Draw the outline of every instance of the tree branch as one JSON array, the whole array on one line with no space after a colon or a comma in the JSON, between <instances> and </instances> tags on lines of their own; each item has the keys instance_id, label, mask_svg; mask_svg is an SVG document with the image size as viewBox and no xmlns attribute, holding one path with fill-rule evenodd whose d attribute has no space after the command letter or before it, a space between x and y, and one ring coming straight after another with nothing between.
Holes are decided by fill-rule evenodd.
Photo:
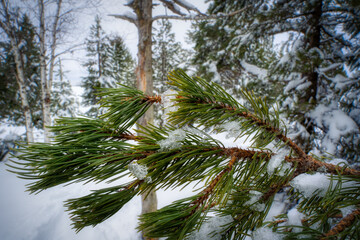
<instances>
[{"instance_id":1,"label":"tree branch","mask_svg":"<svg viewBox=\"0 0 360 240\"><path fill-rule=\"evenodd\" d=\"M360 214L360 209L356 209L344 218L337 224L328 232L326 233L324 238L321 239L323 240L327 239L330 237L339 234L352 224Z\"/></svg>"},{"instance_id":2,"label":"tree branch","mask_svg":"<svg viewBox=\"0 0 360 240\"><path fill-rule=\"evenodd\" d=\"M152 21L155 21L160 19L164 19L183 20L207 20L223 18L230 17L243 12L249 8L251 7L249 6L247 6L239 10L229 13L219 13L215 15L210 15L200 14L191 16L191 15L182 16L174 15L160 15L153 17Z\"/></svg>"},{"instance_id":3,"label":"tree branch","mask_svg":"<svg viewBox=\"0 0 360 240\"><path fill-rule=\"evenodd\" d=\"M203 13L198 9L194 6L190 4L185 3L187 2L177 0L173 0L175 3L189 11L194 11L198 13L200 15L207 15Z\"/></svg>"},{"instance_id":4,"label":"tree branch","mask_svg":"<svg viewBox=\"0 0 360 240\"><path fill-rule=\"evenodd\" d=\"M185 16L186 14L181 12L181 11L176 4L175 5L173 1L165 0L160 0L169 10L176 14L181 16Z\"/></svg>"},{"instance_id":5,"label":"tree branch","mask_svg":"<svg viewBox=\"0 0 360 240\"><path fill-rule=\"evenodd\" d=\"M131 16L120 14L111 14L107 16L110 16L124 20L125 20L136 25L137 26L138 26L138 22L137 19L131 17Z\"/></svg>"}]
</instances>

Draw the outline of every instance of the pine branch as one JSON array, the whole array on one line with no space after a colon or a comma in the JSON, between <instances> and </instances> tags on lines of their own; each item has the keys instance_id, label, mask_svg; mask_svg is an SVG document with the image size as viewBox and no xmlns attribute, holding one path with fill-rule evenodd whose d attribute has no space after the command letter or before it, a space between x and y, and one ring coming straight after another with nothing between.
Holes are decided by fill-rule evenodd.
<instances>
[{"instance_id":1,"label":"pine branch","mask_svg":"<svg viewBox=\"0 0 360 240\"><path fill-rule=\"evenodd\" d=\"M87 226L92 226L94 227L98 224L104 221L113 215L117 212L129 201L139 192L139 186L144 181L137 181L130 183L130 184L112 187L94 191L90 194L86 196L79 198L67 200L64 206L67 207L70 212L72 223L77 232Z\"/></svg>"},{"instance_id":2,"label":"pine branch","mask_svg":"<svg viewBox=\"0 0 360 240\"><path fill-rule=\"evenodd\" d=\"M135 124L138 119L145 114L152 104L159 103L161 97L155 96L145 96L144 93L136 89L124 86L114 89L104 89L99 95L103 97L100 102L102 107L106 108L109 110L101 116L102 119L106 119L106 121L110 122L112 127L120 133L125 131Z\"/></svg>"},{"instance_id":3,"label":"pine branch","mask_svg":"<svg viewBox=\"0 0 360 240\"><path fill-rule=\"evenodd\" d=\"M342 232L347 228L353 224L355 220L358 220L359 218L360 213L360 209L357 209L353 211L345 217L328 232L326 233L324 238L321 239L324 240L330 238L328 237L334 236Z\"/></svg>"}]
</instances>

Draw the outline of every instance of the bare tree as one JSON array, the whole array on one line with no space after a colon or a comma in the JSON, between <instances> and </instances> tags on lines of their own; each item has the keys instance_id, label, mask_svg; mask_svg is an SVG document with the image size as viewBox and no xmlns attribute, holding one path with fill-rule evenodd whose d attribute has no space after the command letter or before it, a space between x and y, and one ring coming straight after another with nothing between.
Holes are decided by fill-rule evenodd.
<instances>
[{"instance_id":1,"label":"bare tree","mask_svg":"<svg viewBox=\"0 0 360 240\"><path fill-rule=\"evenodd\" d=\"M51 125L51 115L50 111L51 99L51 90L53 79L53 75L56 56L55 51L56 53L58 35L60 31L59 29L60 21L67 17L69 14L61 14L62 6L62 0L57 0L54 2L55 6L55 14L51 20L46 21L45 17L46 11L46 6L43 0L38 0L38 9L39 25L38 30L39 34L40 54L40 71L42 100L43 118L44 140L46 142L50 142L50 136L49 131L47 127ZM49 43L50 47L47 47L47 43ZM50 54L47 54L47 50L49 50ZM49 59L49 63L47 63L47 58ZM47 67L49 67L49 71L47 71ZM48 29L47 24L50 25Z\"/></svg>"},{"instance_id":2,"label":"bare tree","mask_svg":"<svg viewBox=\"0 0 360 240\"><path fill-rule=\"evenodd\" d=\"M9 38L11 49L13 52L15 61L16 69L16 79L18 83L22 109L25 118L25 122L27 141L29 143L34 141L33 132L33 128L31 114L26 89L24 69L24 57L21 53L20 48L21 43L22 45L22 40L17 33L18 26L17 23L19 19L19 12L15 9L10 6L9 1L5 0L1 0L0 13L0 27L8 40Z\"/></svg>"},{"instance_id":3,"label":"bare tree","mask_svg":"<svg viewBox=\"0 0 360 240\"><path fill-rule=\"evenodd\" d=\"M138 64L136 72L137 82L137 88L148 95L153 95L152 63L152 54L151 50L152 46L152 23L157 20L162 19L191 20L201 20L215 18L232 16L243 11L244 9L229 14L221 14L214 16L205 14L192 4L184 0L158 0L157 3L152 0L129 0L126 5L132 9L133 13L129 12L125 14L115 14L109 15L117 18L122 19L132 23L137 27L138 33L138 51L137 55L138 59ZM153 191L142 196L142 214L155 211L157 208L157 202L156 193ZM152 123L154 119L154 112L152 108L139 120L139 124L145 126ZM152 16L152 12L154 7L161 5L161 4L172 12L172 15L162 15ZM186 10L188 14L184 12Z\"/></svg>"}]
</instances>

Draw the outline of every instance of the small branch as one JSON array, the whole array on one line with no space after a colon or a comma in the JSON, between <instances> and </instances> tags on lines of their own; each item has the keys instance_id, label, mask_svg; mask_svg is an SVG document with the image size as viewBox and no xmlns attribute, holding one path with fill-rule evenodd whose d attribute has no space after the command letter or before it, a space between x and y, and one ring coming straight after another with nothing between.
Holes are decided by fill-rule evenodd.
<instances>
[{"instance_id":1,"label":"small branch","mask_svg":"<svg viewBox=\"0 0 360 240\"><path fill-rule=\"evenodd\" d=\"M338 175L339 173L343 175L351 175L360 176L360 171L350 168L343 168L339 166L319 161L310 156L305 157L307 158L293 158L287 157L284 159L288 162L292 163L296 163L298 164L297 169L298 174L304 173L307 172L316 171L321 167L325 167L327 172L333 174Z\"/></svg>"},{"instance_id":2,"label":"small branch","mask_svg":"<svg viewBox=\"0 0 360 240\"><path fill-rule=\"evenodd\" d=\"M205 14L203 13L198 9L194 6L187 4L186 4L182 1L177 0L173 0L175 3L189 11L194 11L198 13L200 15L204 15L205 17Z\"/></svg>"},{"instance_id":3,"label":"small branch","mask_svg":"<svg viewBox=\"0 0 360 240\"><path fill-rule=\"evenodd\" d=\"M110 16L124 20L125 20L136 25L137 26L138 26L138 22L137 20L126 15L118 14L111 14L107 16Z\"/></svg>"},{"instance_id":4,"label":"small branch","mask_svg":"<svg viewBox=\"0 0 360 240\"><path fill-rule=\"evenodd\" d=\"M324 240L328 239L328 237L334 236L342 232L353 223L360 214L360 209L356 209L351 213L349 214L344 218L328 232L324 235L326 236L321 239Z\"/></svg>"},{"instance_id":5,"label":"small branch","mask_svg":"<svg viewBox=\"0 0 360 240\"><path fill-rule=\"evenodd\" d=\"M219 13L216 15L211 15L199 14L192 16L188 15L184 16L174 15L160 15L153 17L152 21L155 21L160 19L164 19L183 20L207 20L223 18L230 17L243 12L249 8L251 7L249 6L247 6L239 10L229 13Z\"/></svg>"},{"instance_id":6,"label":"small branch","mask_svg":"<svg viewBox=\"0 0 360 240\"><path fill-rule=\"evenodd\" d=\"M185 16L187 14L182 13L176 4L175 5L173 1L165 0L160 0L160 2L162 2L166 7L167 8L174 13L181 16Z\"/></svg>"},{"instance_id":7,"label":"small branch","mask_svg":"<svg viewBox=\"0 0 360 240\"><path fill-rule=\"evenodd\" d=\"M230 172L233 167L235 163L239 158L235 155L234 154L231 158L231 159L227 165L221 172L221 173L216 176L211 182L209 186L202 191L203 194L190 204L193 205L197 205L197 206L193 211L191 215L196 211L197 211L202 204L208 199L210 195L214 190L215 187L218 183L224 174ZM211 207L214 204L210 204Z\"/></svg>"},{"instance_id":8,"label":"small branch","mask_svg":"<svg viewBox=\"0 0 360 240\"><path fill-rule=\"evenodd\" d=\"M145 96L147 97L143 100L150 102L151 103L156 103L160 104L162 100L161 97L162 96L156 95L154 96Z\"/></svg>"}]
</instances>

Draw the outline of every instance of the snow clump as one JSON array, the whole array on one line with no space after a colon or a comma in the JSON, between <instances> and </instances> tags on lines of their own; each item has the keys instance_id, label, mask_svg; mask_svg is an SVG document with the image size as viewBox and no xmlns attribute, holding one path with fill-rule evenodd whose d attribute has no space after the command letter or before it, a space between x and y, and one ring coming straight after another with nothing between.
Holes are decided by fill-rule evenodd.
<instances>
[{"instance_id":1,"label":"snow clump","mask_svg":"<svg viewBox=\"0 0 360 240\"><path fill-rule=\"evenodd\" d=\"M277 168L279 171L277 174L280 176L284 176L287 170L291 169L291 164L287 162L284 161L285 157L290 154L288 150L283 150L278 153L272 156L267 166L267 170L268 174L273 175Z\"/></svg>"},{"instance_id":2,"label":"snow clump","mask_svg":"<svg viewBox=\"0 0 360 240\"><path fill-rule=\"evenodd\" d=\"M147 183L151 182L151 178L149 177L146 178L147 173L148 175L147 167L143 165L140 165L136 162L134 161L130 163L128 167L129 171L138 179L140 180L144 180L144 178Z\"/></svg>"},{"instance_id":3,"label":"snow clump","mask_svg":"<svg viewBox=\"0 0 360 240\"><path fill-rule=\"evenodd\" d=\"M224 226L232 222L233 220L231 216L213 216L215 217L211 217L204 222L199 230L197 231L192 232L190 236L186 239L190 240L207 239L216 240L220 240L221 238L221 233L224 229L223 230Z\"/></svg>"},{"instance_id":4,"label":"snow clump","mask_svg":"<svg viewBox=\"0 0 360 240\"><path fill-rule=\"evenodd\" d=\"M328 188L329 188L331 181L328 176L324 173L317 172L314 174L301 174L294 178L289 184L300 192L307 198L309 198L316 194L321 197L324 197Z\"/></svg>"},{"instance_id":5,"label":"snow clump","mask_svg":"<svg viewBox=\"0 0 360 240\"><path fill-rule=\"evenodd\" d=\"M173 99L177 98L176 97L176 91L169 89L162 94L161 97L163 103L164 113L162 116L162 120L163 120L165 124L168 123L168 117L169 113L174 112L179 108L175 106L174 107Z\"/></svg>"},{"instance_id":6,"label":"snow clump","mask_svg":"<svg viewBox=\"0 0 360 240\"><path fill-rule=\"evenodd\" d=\"M177 129L175 130L169 133L169 134L168 138L161 140L157 142L160 147L160 150L169 150L177 148L181 146L182 145L181 141L183 141L186 137L186 132L182 129Z\"/></svg>"},{"instance_id":7,"label":"snow clump","mask_svg":"<svg viewBox=\"0 0 360 240\"><path fill-rule=\"evenodd\" d=\"M253 232L251 237L252 237L253 240L270 240L268 239L275 240L279 240L283 239L282 235L279 234L275 232L273 232L271 228L266 227L262 227L257 229Z\"/></svg>"},{"instance_id":8,"label":"snow clump","mask_svg":"<svg viewBox=\"0 0 360 240\"><path fill-rule=\"evenodd\" d=\"M300 212L295 208L292 208L287 214L288 220L287 224L290 225L298 226L302 226L302 219L304 219L305 215ZM301 230L300 228L294 228L293 231L298 232L302 231Z\"/></svg>"}]
</instances>

